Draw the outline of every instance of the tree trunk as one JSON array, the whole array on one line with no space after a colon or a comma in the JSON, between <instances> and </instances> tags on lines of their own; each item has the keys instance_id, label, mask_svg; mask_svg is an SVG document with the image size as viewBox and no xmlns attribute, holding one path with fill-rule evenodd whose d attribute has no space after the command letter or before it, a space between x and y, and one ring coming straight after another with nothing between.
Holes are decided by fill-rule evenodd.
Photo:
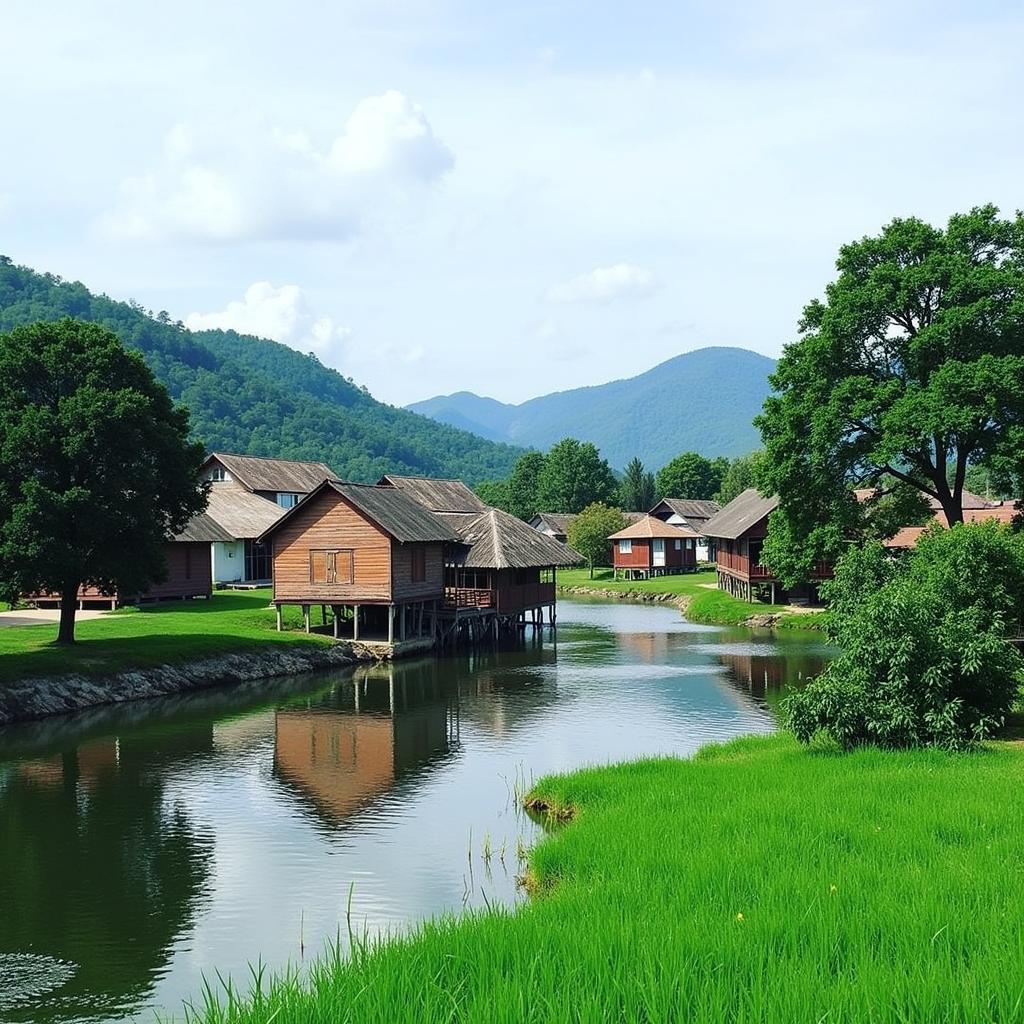
<instances>
[{"instance_id":1,"label":"tree trunk","mask_svg":"<svg viewBox=\"0 0 1024 1024\"><path fill-rule=\"evenodd\" d=\"M962 505L962 498L959 499L951 497L948 502L943 499L943 512L947 522L947 525L951 527L959 523L963 523L964 519Z\"/></svg>"},{"instance_id":2,"label":"tree trunk","mask_svg":"<svg viewBox=\"0 0 1024 1024\"><path fill-rule=\"evenodd\" d=\"M66 582L61 593L59 629L56 644L62 646L74 644L75 619L78 602L79 582Z\"/></svg>"},{"instance_id":3,"label":"tree trunk","mask_svg":"<svg viewBox=\"0 0 1024 1024\"><path fill-rule=\"evenodd\" d=\"M589 578L592 579L594 578L594 563L591 559L589 566Z\"/></svg>"}]
</instances>

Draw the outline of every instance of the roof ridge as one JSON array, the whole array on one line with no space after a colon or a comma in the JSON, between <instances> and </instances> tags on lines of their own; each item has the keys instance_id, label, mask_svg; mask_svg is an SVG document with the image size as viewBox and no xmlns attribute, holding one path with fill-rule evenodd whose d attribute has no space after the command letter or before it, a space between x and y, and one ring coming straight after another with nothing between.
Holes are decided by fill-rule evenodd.
<instances>
[{"instance_id":1,"label":"roof ridge","mask_svg":"<svg viewBox=\"0 0 1024 1024\"><path fill-rule=\"evenodd\" d=\"M291 459L280 457L251 455L240 453L217 451L211 451L209 457L222 457L246 459L279 462L302 465L307 465L326 466L327 464L319 460Z\"/></svg>"},{"instance_id":2,"label":"roof ridge","mask_svg":"<svg viewBox=\"0 0 1024 1024\"><path fill-rule=\"evenodd\" d=\"M504 562L505 556L500 532L497 521L497 509L491 505L487 511L490 521L491 529L494 540L495 560L499 566Z\"/></svg>"}]
</instances>

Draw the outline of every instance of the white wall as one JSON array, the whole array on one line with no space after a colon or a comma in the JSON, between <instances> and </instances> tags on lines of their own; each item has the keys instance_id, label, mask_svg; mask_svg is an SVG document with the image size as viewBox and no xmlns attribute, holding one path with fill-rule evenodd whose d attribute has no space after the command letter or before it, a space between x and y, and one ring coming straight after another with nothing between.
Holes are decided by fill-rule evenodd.
<instances>
[{"instance_id":1,"label":"white wall","mask_svg":"<svg viewBox=\"0 0 1024 1024\"><path fill-rule=\"evenodd\" d=\"M238 582L244 579L244 542L239 540L232 542L220 542L212 544L212 566L214 583L223 582Z\"/></svg>"}]
</instances>

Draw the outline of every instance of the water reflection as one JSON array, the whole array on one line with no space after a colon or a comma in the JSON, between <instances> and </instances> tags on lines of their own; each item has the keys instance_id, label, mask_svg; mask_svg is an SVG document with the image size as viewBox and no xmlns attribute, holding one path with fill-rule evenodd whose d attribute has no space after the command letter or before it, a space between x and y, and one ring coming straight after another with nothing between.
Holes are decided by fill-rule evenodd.
<instances>
[{"instance_id":1,"label":"water reflection","mask_svg":"<svg viewBox=\"0 0 1024 1024\"><path fill-rule=\"evenodd\" d=\"M0 732L0 1021L116 1020L178 1011L182 1000L198 993L203 974L219 970L241 980L258 956L273 967L302 961L336 937L351 903L355 925L374 931L401 928L428 915L518 899L516 848L535 839L538 827L519 812L513 791L539 774L649 754L688 754L706 741L773 729L770 703L785 684L816 671L825 653L813 642L687 624L670 608L565 601L556 640L505 650L357 669L114 708Z\"/></svg>"}]
</instances>

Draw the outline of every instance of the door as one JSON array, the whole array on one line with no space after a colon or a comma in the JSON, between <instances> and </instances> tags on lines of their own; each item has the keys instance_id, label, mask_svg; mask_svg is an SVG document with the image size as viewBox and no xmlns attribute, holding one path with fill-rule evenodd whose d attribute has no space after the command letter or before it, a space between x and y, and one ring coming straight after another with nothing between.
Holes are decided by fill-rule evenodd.
<instances>
[{"instance_id":1,"label":"door","mask_svg":"<svg viewBox=\"0 0 1024 1024\"><path fill-rule=\"evenodd\" d=\"M658 567L664 567L666 563L665 554L665 538L657 538L653 540L653 566Z\"/></svg>"}]
</instances>

